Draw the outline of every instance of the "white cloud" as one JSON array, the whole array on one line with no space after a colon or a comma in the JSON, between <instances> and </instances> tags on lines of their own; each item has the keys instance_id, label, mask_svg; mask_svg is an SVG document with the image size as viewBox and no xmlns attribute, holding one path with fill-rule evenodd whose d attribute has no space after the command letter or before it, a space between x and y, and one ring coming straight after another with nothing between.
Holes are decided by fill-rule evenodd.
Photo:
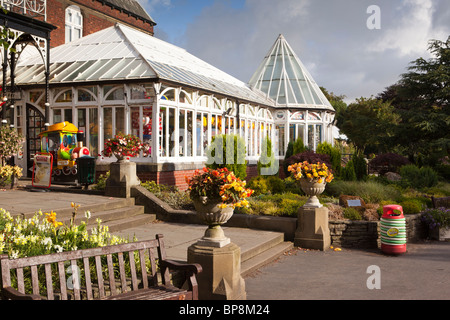
<instances>
[{"instance_id":1,"label":"white cloud","mask_svg":"<svg viewBox=\"0 0 450 320\"><path fill-rule=\"evenodd\" d=\"M192 23L188 24L182 41L176 44L185 48L193 54L245 82L248 81L280 33L284 35L289 43L310 72L318 84L337 94L344 94L350 99L378 94L386 87L398 81L400 74L406 71L409 62L427 54L428 41L435 38L445 40L450 33L450 26L447 18L450 14L450 0L405 0L401 1L381 0L351 0L339 1L317 0L246 0L244 8L235 9L227 5L227 1L214 1L210 6L203 9ZM373 4L381 7L382 21L380 30L368 30L367 25L368 14L366 9Z\"/></svg>"},{"instance_id":2,"label":"white cloud","mask_svg":"<svg viewBox=\"0 0 450 320\"><path fill-rule=\"evenodd\" d=\"M408 56L414 54L418 55L423 54L427 47L427 43L432 36L446 37L444 30L433 30L433 15L435 10L432 0L405 0L396 10L398 19L387 22L386 30L380 38L370 47L369 51L380 52L384 52L390 50L394 50L398 54L402 56Z\"/></svg>"}]
</instances>

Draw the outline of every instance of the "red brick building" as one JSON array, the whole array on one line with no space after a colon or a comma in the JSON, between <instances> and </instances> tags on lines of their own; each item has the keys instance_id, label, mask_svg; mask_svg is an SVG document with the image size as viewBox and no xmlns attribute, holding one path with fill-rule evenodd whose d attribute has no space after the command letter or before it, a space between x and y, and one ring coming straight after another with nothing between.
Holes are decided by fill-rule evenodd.
<instances>
[{"instance_id":1,"label":"red brick building","mask_svg":"<svg viewBox=\"0 0 450 320\"><path fill-rule=\"evenodd\" d=\"M143 32L153 35L154 31L155 22L136 0L68 0L47 0L47 18L46 22L57 27L51 34L51 47L55 47L87 35L94 33L112 26L117 22L138 29Z\"/></svg>"}]
</instances>

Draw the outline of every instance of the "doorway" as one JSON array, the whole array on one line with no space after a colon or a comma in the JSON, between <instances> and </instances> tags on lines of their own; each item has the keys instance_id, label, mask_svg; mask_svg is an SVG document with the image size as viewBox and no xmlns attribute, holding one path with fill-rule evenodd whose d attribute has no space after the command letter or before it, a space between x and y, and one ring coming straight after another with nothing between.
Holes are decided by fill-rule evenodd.
<instances>
[{"instance_id":1,"label":"doorway","mask_svg":"<svg viewBox=\"0 0 450 320\"><path fill-rule=\"evenodd\" d=\"M34 157L37 153L41 151L41 140L39 136L41 132L45 131L45 119L44 114L35 107L29 104L26 104L26 125L27 147L27 177L32 178L32 170L34 161Z\"/></svg>"}]
</instances>

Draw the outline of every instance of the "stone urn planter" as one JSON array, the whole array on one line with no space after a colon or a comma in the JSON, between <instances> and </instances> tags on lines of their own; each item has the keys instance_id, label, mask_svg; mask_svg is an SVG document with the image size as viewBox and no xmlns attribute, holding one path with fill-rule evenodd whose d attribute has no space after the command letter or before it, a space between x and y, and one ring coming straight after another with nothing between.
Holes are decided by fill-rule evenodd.
<instances>
[{"instance_id":1,"label":"stone urn planter","mask_svg":"<svg viewBox=\"0 0 450 320\"><path fill-rule=\"evenodd\" d=\"M200 197L192 200L194 204L198 216L208 227L203 237L199 242L199 244L208 246L221 247L228 245L230 243L230 239L226 237L221 226L228 222L234 212L234 208L230 206L223 208L219 208L222 203L220 199L208 199L208 197Z\"/></svg>"},{"instance_id":2,"label":"stone urn planter","mask_svg":"<svg viewBox=\"0 0 450 320\"><path fill-rule=\"evenodd\" d=\"M317 196L323 193L325 189L326 186L326 182L319 183L313 180L314 181L310 181L307 179L304 178L300 179L300 185L303 192L310 197L306 203L305 203L304 207L316 208L320 208L323 207L322 203L321 205Z\"/></svg>"},{"instance_id":3,"label":"stone urn planter","mask_svg":"<svg viewBox=\"0 0 450 320\"><path fill-rule=\"evenodd\" d=\"M117 160L116 162L130 162L129 157L127 156L122 155L118 154L115 154L115 156Z\"/></svg>"}]
</instances>

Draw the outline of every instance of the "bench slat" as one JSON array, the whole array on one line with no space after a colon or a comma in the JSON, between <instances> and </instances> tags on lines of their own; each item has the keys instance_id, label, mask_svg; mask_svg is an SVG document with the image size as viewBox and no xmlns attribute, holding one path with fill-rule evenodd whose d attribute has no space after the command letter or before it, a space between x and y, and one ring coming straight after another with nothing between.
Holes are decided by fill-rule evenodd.
<instances>
[{"instance_id":1,"label":"bench slat","mask_svg":"<svg viewBox=\"0 0 450 320\"><path fill-rule=\"evenodd\" d=\"M115 295L117 293L116 290L115 279L114 274L113 261L112 256L113 255L109 254L107 256L107 266L108 270L109 282L110 287L111 295Z\"/></svg>"},{"instance_id":2,"label":"bench slat","mask_svg":"<svg viewBox=\"0 0 450 320\"><path fill-rule=\"evenodd\" d=\"M145 262L145 253L144 249L140 249L139 252L139 256L141 268L142 280L143 286L144 288L148 288L148 279L147 272Z\"/></svg>"},{"instance_id":3,"label":"bench slat","mask_svg":"<svg viewBox=\"0 0 450 320\"><path fill-rule=\"evenodd\" d=\"M132 290L138 290L137 278L135 262L134 256L134 252L130 250L129 255L130 266L132 281Z\"/></svg>"},{"instance_id":4,"label":"bench slat","mask_svg":"<svg viewBox=\"0 0 450 320\"><path fill-rule=\"evenodd\" d=\"M128 290L127 291L127 286L125 270L125 265L122 252L118 253L119 266L121 285L122 289L121 291L122 293L126 293Z\"/></svg>"},{"instance_id":5,"label":"bench slat","mask_svg":"<svg viewBox=\"0 0 450 320\"><path fill-rule=\"evenodd\" d=\"M96 267L98 282L99 295L101 299L102 298L105 297L105 293L103 280L103 276L101 260L100 256L96 256L95 259Z\"/></svg>"},{"instance_id":6,"label":"bench slat","mask_svg":"<svg viewBox=\"0 0 450 320\"><path fill-rule=\"evenodd\" d=\"M58 261L58 270L60 283L61 299L64 300L68 300L66 283L65 270L64 266L64 262L60 261L59 263Z\"/></svg>"},{"instance_id":7,"label":"bench slat","mask_svg":"<svg viewBox=\"0 0 450 320\"><path fill-rule=\"evenodd\" d=\"M46 279L47 295L48 300L54 300L53 283L52 279L52 275L51 264L45 264L45 275Z\"/></svg>"},{"instance_id":8,"label":"bench slat","mask_svg":"<svg viewBox=\"0 0 450 320\"><path fill-rule=\"evenodd\" d=\"M152 280L151 285L155 286L158 285L157 269L154 248L150 248L149 251L149 256L151 268L152 276Z\"/></svg>"},{"instance_id":9,"label":"bench slat","mask_svg":"<svg viewBox=\"0 0 450 320\"><path fill-rule=\"evenodd\" d=\"M93 299L93 294L91 282L91 276L90 269L89 258L85 257L83 260L84 269L86 285L86 293L88 301Z\"/></svg>"},{"instance_id":10,"label":"bench slat","mask_svg":"<svg viewBox=\"0 0 450 320\"><path fill-rule=\"evenodd\" d=\"M31 266L32 285L32 290L33 294L38 295L39 295L39 286L38 275L37 266L33 265L35 266Z\"/></svg>"},{"instance_id":11,"label":"bench slat","mask_svg":"<svg viewBox=\"0 0 450 320\"><path fill-rule=\"evenodd\" d=\"M76 260L71 260L71 264L72 270L71 269L72 275L71 273L73 288L75 299L76 300L81 300L80 290L81 282L79 271Z\"/></svg>"},{"instance_id":12,"label":"bench slat","mask_svg":"<svg viewBox=\"0 0 450 320\"><path fill-rule=\"evenodd\" d=\"M24 282L23 268L18 268L16 271L18 286L18 290L19 292L24 294L25 293Z\"/></svg>"}]
</instances>

